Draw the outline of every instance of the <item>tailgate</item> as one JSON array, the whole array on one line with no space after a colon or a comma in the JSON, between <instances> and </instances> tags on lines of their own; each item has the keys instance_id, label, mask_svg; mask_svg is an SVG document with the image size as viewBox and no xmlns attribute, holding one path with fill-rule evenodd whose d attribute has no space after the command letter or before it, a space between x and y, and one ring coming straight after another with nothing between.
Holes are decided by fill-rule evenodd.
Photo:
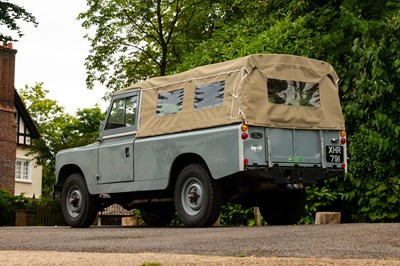
<instances>
[{"instance_id":1,"label":"tailgate","mask_svg":"<svg viewBox=\"0 0 400 266\"><path fill-rule=\"evenodd\" d=\"M345 163L346 144L341 143L342 139L340 131L316 130L286 129L264 128L267 141L266 158L269 165L280 164L278 165L292 164L320 166L323 168L330 167L336 167L341 168L343 163Z\"/></svg>"},{"instance_id":2,"label":"tailgate","mask_svg":"<svg viewBox=\"0 0 400 266\"><path fill-rule=\"evenodd\" d=\"M244 146L244 156L249 159L249 164L263 165L267 164L270 168L275 165L286 166L298 165L307 167L336 168L342 168L346 162L346 137L340 135L342 131L336 130L315 130L289 129L254 127L249 127L249 137Z\"/></svg>"}]
</instances>

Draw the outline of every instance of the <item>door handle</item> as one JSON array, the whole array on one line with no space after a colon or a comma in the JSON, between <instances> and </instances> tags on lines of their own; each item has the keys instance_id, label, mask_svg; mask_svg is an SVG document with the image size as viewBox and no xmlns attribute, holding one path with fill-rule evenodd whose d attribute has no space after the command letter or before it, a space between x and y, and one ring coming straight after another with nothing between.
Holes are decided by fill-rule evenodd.
<instances>
[{"instance_id":1,"label":"door handle","mask_svg":"<svg viewBox=\"0 0 400 266\"><path fill-rule=\"evenodd\" d=\"M130 151L129 147L126 147L125 150L125 154L128 159L130 156Z\"/></svg>"}]
</instances>

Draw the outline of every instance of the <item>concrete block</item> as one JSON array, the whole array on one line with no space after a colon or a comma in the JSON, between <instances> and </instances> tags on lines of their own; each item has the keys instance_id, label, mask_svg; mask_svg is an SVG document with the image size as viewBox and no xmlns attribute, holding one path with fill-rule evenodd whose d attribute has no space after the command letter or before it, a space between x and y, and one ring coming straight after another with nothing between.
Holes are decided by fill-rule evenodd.
<instances>
[{"instance_id":1,"label":"concrete block","mask_svg":"<svg viewBox=\"0 0 400 266\"><path fill-rule=\"evenodd\" d=\"M138 226L138 221L136 217L132 216L125 216L127 217L122 217L121 221L121 225L124 226Z\"/></svg>"},{"instance_id":2,"label":"concrete block","mask_svg":"<svg viewBox=\"0 0 400 266\"><path fill-rule=\"evenodd\" d=\"M339 212L317 212L316 215L315 220L315 224L340 224L341 217L341 213Z\"/></svg>"}]
</instances>

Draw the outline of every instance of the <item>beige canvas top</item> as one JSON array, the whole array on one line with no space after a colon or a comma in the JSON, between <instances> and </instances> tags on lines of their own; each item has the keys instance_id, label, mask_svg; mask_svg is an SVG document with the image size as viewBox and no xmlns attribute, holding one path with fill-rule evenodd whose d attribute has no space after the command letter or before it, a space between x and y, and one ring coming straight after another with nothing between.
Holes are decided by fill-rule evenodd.
<instances>
[{"instance_id":1,"label":"beige canvas top","mask_svg":"<svg viewBox=\"0 0 400 266\"><path fill-rule=\"evenodd\" d=\"M203 66L175 75L153 78L117 92L117 94L140 88L142 93L139 127L137 137L151 136L211 127L246 121L250 125L283 128L322 129L344 129L344 122L338 94L338 76L330 64L320 61L297 56L269 54L270 55L252 55L221 63ZM171 96L172 103L177 103L179 108L173 108L174 111L166 111L165 99ZM211 101L204 98L211 97Z\"/></svg>"}]
</instances>

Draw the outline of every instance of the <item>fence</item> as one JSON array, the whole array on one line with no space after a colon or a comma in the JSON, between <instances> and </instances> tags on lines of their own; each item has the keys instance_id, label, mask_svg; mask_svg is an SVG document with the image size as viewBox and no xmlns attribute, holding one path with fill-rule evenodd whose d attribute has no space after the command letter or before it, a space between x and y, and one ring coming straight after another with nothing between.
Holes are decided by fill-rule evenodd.
<instances>
[{"instance_id":1,"label":"fence","mask_svg":"<svg viewBox=\"0 0 400 266\"><path fill-rule=\"evenodd\" d=\"M53 226L57 225L59 226L66 225L66 223L63 217L60 205L58 204L53 203L48 205L42 206L36 206L35 224L38 226Z\"/></svg>"},{"instance_id":2,"label":"fence","mask_svg":"<svg viewBox=\"0 0 400 266\"><path fill-rule=\"evenodd\" d=\"M38 226L62 226L67 225L63 216L62 211L60 205L55 203L51 203L43 206L41 205L36 205L34 210L19 210L16 221L16 225L31 226L35 225ZM98 213L99 219L98 225L121 225L121 221L122 217L133 216L132 211L127 211L119 205L115 204Z\"/></svg>"},{"instance_id":3,"label":"fence","mask_svg":"<svg viewBox=\"0 0 400 266\"><path fill-rule=\"evenodd\" d=\"M56 208L53 206L40 206L36 208L36 225L44 226L65 225L66 225L66 223L64 219L61 210L62 209Z\"/></svg>"}]
</instances>

